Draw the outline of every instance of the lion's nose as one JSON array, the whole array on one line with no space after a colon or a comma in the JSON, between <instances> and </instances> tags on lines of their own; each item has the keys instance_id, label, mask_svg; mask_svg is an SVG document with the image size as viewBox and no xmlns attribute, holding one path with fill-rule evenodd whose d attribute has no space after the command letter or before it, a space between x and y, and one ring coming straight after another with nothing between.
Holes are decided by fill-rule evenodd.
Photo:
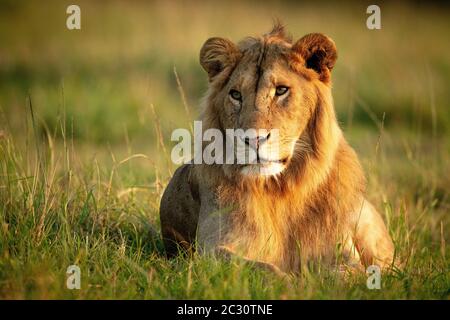
<instances>
[{"instance_id":1,"label":"lion's nose","mask_svg":"<svg viewBox=\"0 0 450 320\"><path fill-rule=\"evenodd\" d=\"M270 136L270 131L267 135L263 136L258 136L254 138L245 137L244 140L245 144L257 148L268 140Z\"/></svg>"}]
</instances>

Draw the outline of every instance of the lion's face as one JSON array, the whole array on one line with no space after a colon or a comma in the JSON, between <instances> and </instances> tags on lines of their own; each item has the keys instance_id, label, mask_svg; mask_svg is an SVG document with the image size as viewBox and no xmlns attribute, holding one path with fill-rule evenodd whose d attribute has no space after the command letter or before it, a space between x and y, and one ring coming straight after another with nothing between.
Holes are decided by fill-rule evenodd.
<instances>
[{"instance_id":1,"label":"lion's face","mask_svg":"<svg viewBox=\"0 0 450 320\"><path fill-rule=\"evenodd\" d=\"M293 45L278 33L273 33L260 39L249 38L236 46L228 40L213 38L206 42L201 53L201 63L208 72L211 81L210 96L211 108L218 120L219 129L241 129L248 134L236 138L243 140L243 146L253 151L257 156L251 163L236 165L236 169L242 174L253 176L279 174L288 167L293 157L301 146L301 138L313 114L317 99L314 81L320 81L321 73L329 72L328 67L325 71L319 59L326 60L326 53L320 45L324 40L334 48L334 44L327 37L314 35L313 41L305 37ZM321 53L317 55L309 53L311 57L302 56L303 45L316 46ZM307 65L310 60L311 66Z\"/></svg>"},{"instance_id":2,"label":"lion's face","mask_svg":"<svg viewBox=\"0 0 450 320\"><path fill-rule=\"evenodd\" d=\"M248 147L254 149L258 156L255 164L242 165L241 172L247 174L255 174L274 175L283 171L288 164L293 154L295 146L311 115L311 103L304 97L309 97L313 89L310 83L291 69L286 59L276 52L270 52L282 48L288 53L289 48L280 46L268 47L264 61L259 62L262 48L261 43L257 42L254 47L246 50L233 71L227 83L221 89L219 93L222 111L219 115L221 124L225 128L242 129L246 131L250 129L256 129L256 136L248 138Z\"/></svg>"}]
</instances>

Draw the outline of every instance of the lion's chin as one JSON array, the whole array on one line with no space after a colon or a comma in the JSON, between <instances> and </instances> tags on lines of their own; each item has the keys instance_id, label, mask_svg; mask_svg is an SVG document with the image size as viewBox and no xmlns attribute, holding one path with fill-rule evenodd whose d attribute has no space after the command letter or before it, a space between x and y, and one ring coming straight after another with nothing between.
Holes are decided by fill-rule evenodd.
<instances>
[{"instance_id":1,"label":"lion's chin","mask_svg":"<svg viewBox=\"0 0 450 320\"><path fill-rule=\"evenodd\" d=\"M263 176L275 176L279 174L286 168L286 164L281 162L265 162L267 163L257 164L252 164L245 166L241 169L240 173L245 176L252 176L256 177Z\"/></svg>"}]
</instances>

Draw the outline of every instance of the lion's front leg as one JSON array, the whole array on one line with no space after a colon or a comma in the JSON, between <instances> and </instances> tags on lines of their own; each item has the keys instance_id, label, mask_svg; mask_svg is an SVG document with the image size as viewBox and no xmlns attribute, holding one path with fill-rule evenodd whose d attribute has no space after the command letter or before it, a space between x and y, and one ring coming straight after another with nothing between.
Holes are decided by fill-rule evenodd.
<instances>
[{"instance_id":1,"label":"lion's front leg","mask_svg":"<svg viewBox=\"0 0 450 320\"><path fill-rule=\"evenodd\" d=\"M394 248L393 243L386 227L380 215L375 209L367 200L364 200L360 211L355 213L354 230L354 242L363 263L366 267L370 265L377 265L383 268L387 268L393 264L394 254Z\"/></svg>"},{"instance_id":2,"label":"lion's front leg","mask_svg":"<svg viewBox=\"0 0 450 320\"><path fill-rule=\"evenodd\" d=\"M236 252L227 245L227 236L230 231L230 223L229 219L230 210L224 209L218 209L211 205L207 207L203 206L200 211L200 218L198 228L197 242L199 251L204 254L211 254L216 257L228 261L234 258L238 259L249 265L260 269L269 271L279 276L285 276L287 275L274 264L253 259L244 256ZM204 203L211 204L211 201L205 201Z\"/></svg>"},{"instance_id":3,"label":"lion's front leg","mask_svg":"<svg viewBox=\"0 0 450 320\"><path fill-rule=\"evenodd\" d=\"M223 258L230 261L233 257L239 259L244 262L259 269L268 271L273 273L281 277L287 277L288 275L275 265L271 263L256 260L247 258L239 255L229 248L225 246L217 246L215 250L215 256Z\"/></svg>"}]
</instances>

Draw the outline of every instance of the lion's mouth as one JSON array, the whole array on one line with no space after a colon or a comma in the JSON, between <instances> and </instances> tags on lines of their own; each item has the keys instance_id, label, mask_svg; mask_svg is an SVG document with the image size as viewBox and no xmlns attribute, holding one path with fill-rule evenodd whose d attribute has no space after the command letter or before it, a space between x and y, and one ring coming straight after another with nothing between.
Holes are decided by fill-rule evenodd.
<instances>
[{"instance_id":1,"label":"lion's mouth","mask_svg":"<svg viewBox=\"0 0 450 320\"><path fill-rule=\"evenodd\" d=\"M243 166L241 173L247 176L272 176L280 174L286 167L289 160L289 158L278 159L274 159L258 158L258 162L248 164Z\"/></svg>"},{"instance_id":2,"label":"lion's mouth","mask_svg":"<svg viewBox=\"0 0 450 320\"><path fill-rule=\"evenodd\" d=\"M271 159L260 157L258 157L257 161L254 163L251 164L256 165L263 165L267 164L274 163L285 165L286 165L289 159L289 157L288 157L281 159Z\"/></svg>"}]
</instances>

